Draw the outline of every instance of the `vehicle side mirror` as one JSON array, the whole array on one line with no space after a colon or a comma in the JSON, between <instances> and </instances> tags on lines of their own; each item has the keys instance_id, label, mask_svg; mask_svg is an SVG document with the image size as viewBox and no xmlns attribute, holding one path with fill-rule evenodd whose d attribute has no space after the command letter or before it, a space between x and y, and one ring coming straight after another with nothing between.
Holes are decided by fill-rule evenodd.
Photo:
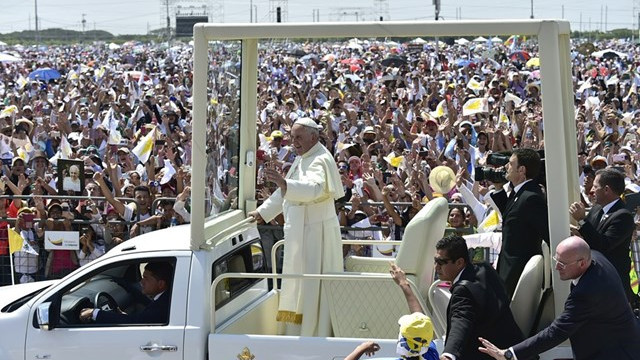
<instances>
[{"instance_id":1,"label":"vehicle side mirror","mask_svg":"<svg viewBox=\"0 0 640 360\"><path fill-rule=\"evenodd\" d=\"M47 302L39 305L38 306L36 314L37 318L37 321L40 329L46 331L52 330L52 327L50 326L49 315L50 311L49 311L52 303L51 302Z\"/></svg>"}]
</instances>

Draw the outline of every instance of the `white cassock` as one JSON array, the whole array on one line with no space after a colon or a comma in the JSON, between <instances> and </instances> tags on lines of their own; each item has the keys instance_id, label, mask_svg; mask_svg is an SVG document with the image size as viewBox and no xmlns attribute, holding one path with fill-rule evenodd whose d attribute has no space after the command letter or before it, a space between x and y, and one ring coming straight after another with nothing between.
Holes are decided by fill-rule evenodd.
<instances>
[{"instance_id":1,"label":"white cassock","mask_svg":"<svg viewBox=\"0 0 640 360\"><path fill-rule=\"evenodd\" d=\"M337 166L330 152L322 144L318 143L301 156L297 156L286 176L287 188L284 199L279 188L256 210L267 223L282 212L285 218L284 232L285 250L283 265L283 274L313 274L343 272L343 264L341 237L339 224L335 209L334 200L345 196ZM283 280L277 320L287 323L287 334L306 336L331 336L331 324L327 299L321 294L320 280Z\"/></svg>"}]
</instances>

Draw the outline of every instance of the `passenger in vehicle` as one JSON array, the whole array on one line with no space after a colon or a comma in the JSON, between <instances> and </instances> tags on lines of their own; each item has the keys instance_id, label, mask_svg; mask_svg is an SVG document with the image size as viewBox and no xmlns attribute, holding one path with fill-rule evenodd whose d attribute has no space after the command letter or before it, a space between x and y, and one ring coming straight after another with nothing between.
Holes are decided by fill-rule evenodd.
<instances>
[{"instance_id":1,"label":"passenger in vehicle","mask_svg":"<svg viewBox=\"0 0 640 360\"><path fill-rule=\"evenodd\" d=\"M164 324L168 322L171 296L171 288L174 271L172 265L167 262L151 262L146 265L142 278L140 282L143 294L152 299L145 309L135 314L129 314L125 313L119 309L110 311L94 308L83 308L80 314L80 320L85 323L93 321L100 324Z\"/></svg>"}]
</instances>

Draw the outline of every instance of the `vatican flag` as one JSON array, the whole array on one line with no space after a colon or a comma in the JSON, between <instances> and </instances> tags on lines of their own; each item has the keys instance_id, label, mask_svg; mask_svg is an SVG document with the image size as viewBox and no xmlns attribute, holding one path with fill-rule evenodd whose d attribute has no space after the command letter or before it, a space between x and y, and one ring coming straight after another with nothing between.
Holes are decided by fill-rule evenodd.
<instances>
[{"instance_id":1,"label":"vatican flag","mask_svg":"<svg viewBox=\"0 0 640 360\"><path fill-rule=\"evenodd\" d=\"M438 118L443 116L447 114L448 111L446 105L446 101L444 100L442 100L437 106L436 110L430 113L434 118Z\"/></svg>"},{"instance_id":2,"label":"vatican flag","mask_svg":"<svg viewBox=\"0 0 640 360\"><path fill-rule=\"evenodd\" d=\"M484 88L484 81L479 82L473 78L468 82L467 87L468 88L472 90L476 93Z\"/></svg>"},{"instance_id":3,"label":"vatican flag","mask_svg":"<svg viewBox=\"0 0 640 360\"><path fill-rule=\"evenodd\" d=\"M139 141L137 145L133 148L132 152L138 159L144 165L148 160L153 150L155 139L155 129L151 131L141 139Z\"/></svg>"},{"instance_id":4,"label":"vatican flag","mask_svg":"<svg viewBox=\"0 0 640 360\"><path fill-rule=\"evenodd\" d=\"M504 100L505 102L509 101L513 101L514 102L514 106L517 107L521 105L522 101L522 99L515 95L509 92L507 92L506 91Z\"/></svg>"},{"instance_id":5,"label":"vatican flag","mask_svg":"<svg viewBox=\"0 0 640 360\"><path fill-rule=\"evenodd\" d=\"M61 138L60 147L60 151L61 155L60 158L65 159L69 159L71 156L73 152L70 144L65 134Z\"/></svg>"},{"instance_id":6,"label":"vatican flag","mask_svg":"<svg viewBox=\"0 0 640 360\"><path fill-rule=\"evenodd\" d=\"M499 121L500 123L504 123L509 124L510 119L509 118L504 111L504 109L501 109L499 116Z\"/></svg>"},{"instance_id":7,"label":"vatican flag","mask_svg":"<svg viewBox=\"0 0 640 360\"><path fill-rule=\"evenodd\" d=\"M391 152L388 156L384 157L384 160L392 166L397 168L397 167L401 166L404 160L404 156L396 156L394 152Z\"/></svg>"},{"instance_id":8,"label":"vatican flag","mask_svg":"<svg viewBox=\"0 0 640 360\"><path fill-rule=\"evenodd\" d=\"M486 98L472 98L467 101L463 106L463 116L467 116L472 115L477 113L488 112L488 102Z\"/></svg>"}]
</instances>

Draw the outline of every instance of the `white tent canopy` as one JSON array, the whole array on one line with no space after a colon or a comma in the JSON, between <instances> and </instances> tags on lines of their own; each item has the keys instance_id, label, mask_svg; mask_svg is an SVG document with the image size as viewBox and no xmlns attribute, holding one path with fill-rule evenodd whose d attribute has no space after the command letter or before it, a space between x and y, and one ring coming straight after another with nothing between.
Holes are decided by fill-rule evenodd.
<instances>
[{"instance_id":1,"label":"white tent canopy","mask_svg":"<svg viewBox=\"0 0 640 360\"><path fill-rule=\"evenodd\" d=\"M487 39L481 36L480 36L476 38L472 41L475 42L486 42L487 40Z\"/></svg>"},{"instance_id":2,"label":"white tent canopy","mask_svg":"<svg viewBox=\"0 0 640 360\"><path fill-rule=\"evenodd\" d=\"M504 41L498 37L494 37L490 39L492 40L490 41L494 42L498 42L500 43Z\"/></svg>"},{"instance_id":3,"label":"white tent canopy","mask_svg":"<svg viewBox=\"0 0 640 360\"><path fill-rule=\"evenodd\" d=\"M411 43L416 44L426 44L427 42L427 41L419 37L416 38L411 41Z\"/></svg>"},{"instance_id":4,"label":"white tent canopy","mask_svg":"<svg viewBox=\"0 0 640 360\"><path fill-rule=\"evenodd\" d=\"M4 53L0 53L0 62L17 62L22 61L22 59L18 57L8 54Z\"/></svg>"},{"instance_id":5,"label":"white tent canopy","mask_svg":"<svg viewBox=\"0 0 640 360\"><path fill-rule=\"evenodd\" d=\"M469 43L470 41L465 38L460 38L454 41L457 44L461 45L465 45Z\"/></svg>"}]
</instances>

